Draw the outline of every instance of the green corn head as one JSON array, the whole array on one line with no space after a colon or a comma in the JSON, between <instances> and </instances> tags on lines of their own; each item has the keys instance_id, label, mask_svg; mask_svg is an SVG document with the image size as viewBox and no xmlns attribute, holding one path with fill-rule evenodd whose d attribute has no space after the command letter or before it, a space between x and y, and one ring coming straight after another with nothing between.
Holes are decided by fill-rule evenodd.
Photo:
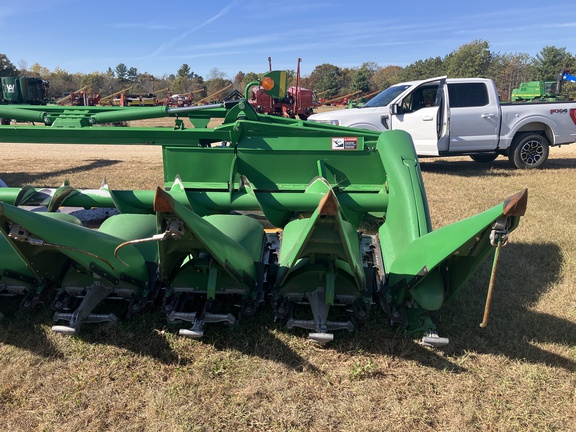
<instances>
[{"instance_id":1,"label":"green corn head","mask_svg":"<svg viewBox=\"0 0 576 432\"><path fill-rule=\"evenodd\" d=\"M219 322L232 324L270 302L277 318L290 327L309 329L311 339L323 343L332 340L334 330L354 330L359 322L367 321L375 304L381 305L392 323L425 336L425 343L441 345L447 341L436 336L436 330L426 313L438 310L461 289L472 274L518 224L526 208L527 194L525 190L482 213L432 232L420 168L410 136L402 131L377 133L257 114L244 100L228 105L180 109L24 106L0 108L0 116L17 120L43 122L44 126L0 126L0 142L136 144L162 145L165 187L154 191L112 190L105 184L98 190L78 190L69 185L58 188L0 188L0 296L22 296L24 306L49 301L55 312L55 331L75 335L83 323L118 320L110 305L122 301L129 312L136 312L153 303L160 304L169 322L188 323L179 333L194 339L203 335L205 324ZM113 127L105 124L155 116L176 116L175 129L159 128ZM75 215L97 212L100 208L112 208L111 215L98 228L88 227ZM209 118L224 118L222 126L206 128ZM195 128L186 128L179 117L189 117ZM29 206L45 206L46 212L29 212Z\"/></svg>"}]
</instances>

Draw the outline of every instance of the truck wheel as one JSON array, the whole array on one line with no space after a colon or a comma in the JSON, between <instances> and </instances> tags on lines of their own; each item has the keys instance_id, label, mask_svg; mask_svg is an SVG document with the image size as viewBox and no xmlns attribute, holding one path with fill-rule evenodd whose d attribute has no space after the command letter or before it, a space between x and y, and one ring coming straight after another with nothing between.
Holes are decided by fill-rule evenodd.
<instances>
[{"instance_id":1,"label":"truck wheel","mask_svg":"<svg viewBox=\"0 0 576 432\"><path fill-rule=\"evenodd\" d=\"M488 163L493 161L498 157L498 153L486 153L484 154L478 154L470 155L471 159L475 161L476 162L484 163Z\"/></svg>"},{"instance_id":2,"label":"truck wheel","mask_svg":"<svg viewBox=\"0 0 576 432\"><path fill-rule=\"evenodd\" d=\"M517 140L515 139L509 152L509 160L516 168L525 169L540 168L544 164L548 157L549 153L549 142L547 138L538 134L530 134L519 137Z\"/></svg>"}]
</instances>

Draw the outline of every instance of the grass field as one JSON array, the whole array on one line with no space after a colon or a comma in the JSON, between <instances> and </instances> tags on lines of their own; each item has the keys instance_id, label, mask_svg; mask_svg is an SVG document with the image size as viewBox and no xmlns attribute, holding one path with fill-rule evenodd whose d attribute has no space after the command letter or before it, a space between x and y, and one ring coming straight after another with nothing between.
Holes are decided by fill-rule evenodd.
<instances>
[{"instance_id":1,"label":"grass field","mask_svg":"<svg viewBox=\"0 0 576 432\"><path fill-rule=\"evenodd\" d=\"M223 430L342 431L356 430L439 431L574 431L576 414L576 146L553 149L546 169L534 171L512 170L504 157L484 166L467 158L425 159L421 163L434 229L483 211L525 187L529 189L528 212L502 252L489 326L480 328L491 264L483 266L460 296L434 315L442 336L450 337L450 345L442 349L425 348L410 338L395 334L386 326L383 314L375 312L366 328L353 334L338 333L333 344L320 348L307 340L305 331L291 331L271 323L273 313L266 308L260 316L230 328L211 327L200 342L177 337L158 314L148 313L117 325L85 325L79 338L67 338L51 333L50 311L9 317L0 323L0 430L13 431L43 430L204 431ZM2 156L0 176L8 185L58 186L65 178L78 188L97 188L105 175L112 189L152 188L163 183L160 149L153 147L113 146L0 145Z\"/></svg>"}]
</instances>

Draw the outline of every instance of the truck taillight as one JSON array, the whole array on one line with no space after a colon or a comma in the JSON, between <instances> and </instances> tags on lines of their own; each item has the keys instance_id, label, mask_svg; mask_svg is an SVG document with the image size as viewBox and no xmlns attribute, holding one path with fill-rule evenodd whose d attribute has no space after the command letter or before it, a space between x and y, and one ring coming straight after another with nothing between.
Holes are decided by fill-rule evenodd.
<instances>
[{"instance_id":1,"label":"truck taillight","mask_svg":"<svg viewBox=\"0 0 576 432\"><path fill-rule=\"evenodd\" d=\"M570 109L570 116L574 123L576 124L576 109Z\"/></svg>"}]
</instances>

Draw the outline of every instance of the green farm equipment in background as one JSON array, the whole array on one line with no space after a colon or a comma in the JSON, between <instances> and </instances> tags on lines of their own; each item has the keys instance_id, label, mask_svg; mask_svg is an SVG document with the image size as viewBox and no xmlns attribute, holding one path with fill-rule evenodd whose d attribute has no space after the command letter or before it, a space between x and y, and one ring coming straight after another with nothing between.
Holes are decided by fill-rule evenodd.
<instances>
[{"instance_id":1,"label":"green farm equipment in background","mask_svg":"<svg viewBox=\"0 0 576 432\"><path fill-rule=\"evenodd\" d=\"M557 93L556 90L557 83L554 81L533 81L529 82L522 82L518 88L512 90L511 102L524 102L547 101L561 101L566 100L566 98Z\"/></svg>"},{"instance_id":2,"label":"green farm equipment in background","mask_svg":"<svg viewBox=\"0 0 576 432\"><path fill-rule=\"evenodd\" d=\"M21 77L0 77L0 105L11 104L45 105L47 102L47 89L49 86L48 82L39 78ZM3 118L0 113L0 125L6 125L10 123L10 118Z\"/></svg>"},{"instance_id":3,"label":"green farm equipment in background","mask_svg":"<svg viewBox=\"0 0 576 432\"><path fill-rule=\"evenodd\" d=\"M20 296L25 309L42 302L53 305L56 333L77 334L82 324L117 321L111 303L121 304L132 314L152 304L162 308L168 322L183 324L179 334L199 339L210 323L233 324L258 312L264 304L271 304L276 318L287 326L307 329L311 339L322 344L332 340L335 330L355 331L360 323L368 321L374 305L381 305L388 317L388 324L401 326L421 337L425 345L438 346L449 342L440 337L427 313L441 309L445 302L458 293L481 263L507 241L509 232L516 228L527 204L527 191L522 191L483 213L433 231L418 160L410 136L401 130L381 133L258 114L245 99L225 104L186 108L58 107L0 107L0 117L45 123L41 126L20 125L0 127L0 141L27 143L145 144L163 146L164 187L153 190L112 190L105 184L98 190L79 190L67 184L59 188L0 188L0 296ZM175 116L175 128L111 127L106 124L156 116ZM277 81L282 76L273 70L257 84L273 97L281 97L286 85ZM98 228L86 226L82 218L102 208L113 208ZM223 118L221 126L206 128L210 118ZM195 127L184 127L187 116ZM29 211L42 206L46 212Z\"/></svg>"},{"instance_id":4,"label":"green farm equipment in background","mask_svg":"<svg viewBox=\"0 0 576 432\"><path fill-rule=\"evenodd\" d=\"M46 91L48 87L48 82L40 78L26 77L0 77L1 90L0 95L0 103L9 104L46 104L47 100L47 96Z\"/></svg>"},{"instance_id":5,"label":"green farm equipment in background","mask_svg":"<svg viewBox=\"0 0 576 432\"><path fill-rule=\"evenodd\" d=\"M545 102L564 101L569 100L567 96L562 94L562 83L565 81L572 82L576 82L576 77L570 74L570 69L562 69L558 75L556 81L534 81L521 83L519 87L512 90L511 98L511 102Z\"/></svg>"}]
</instances>

